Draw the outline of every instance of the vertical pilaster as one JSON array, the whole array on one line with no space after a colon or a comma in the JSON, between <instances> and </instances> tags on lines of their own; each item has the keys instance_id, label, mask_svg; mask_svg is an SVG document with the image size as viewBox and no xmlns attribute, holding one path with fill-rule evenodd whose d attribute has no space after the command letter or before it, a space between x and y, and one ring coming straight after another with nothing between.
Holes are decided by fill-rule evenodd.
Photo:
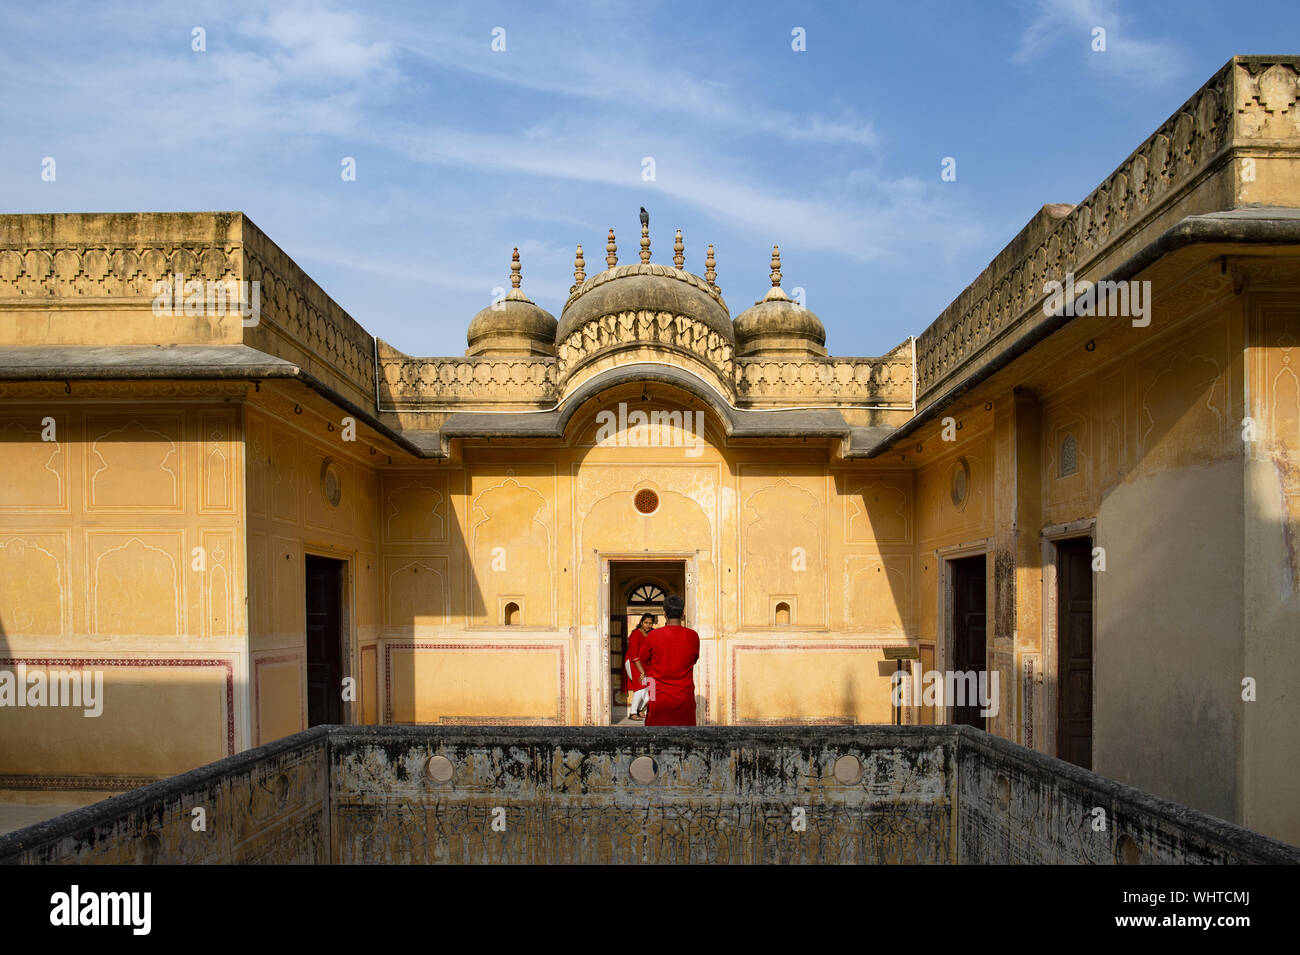
<instances>
[{"instance_id":1,"label":"vertical pilaster","mask_svg":"<svg viewBox=\"0 0 1300 955\"><path fill-rule=\"evenodd\" d=\"M989 718L989 731L1021 743L1027 742L1019 710L1024 693L1034 694L1034 685L1020 686L1026 672L1019 664L1022 654L1041 654L1042 558L1039 537L1041 529L1041 408L1034 393L1018 388L997 402L994 429L994 535L988 575L988 669L998 673L999 707L997 714ZM1040 717L1035 717L1035 736L1042 732Z\"/></svg>"}]
</instances>

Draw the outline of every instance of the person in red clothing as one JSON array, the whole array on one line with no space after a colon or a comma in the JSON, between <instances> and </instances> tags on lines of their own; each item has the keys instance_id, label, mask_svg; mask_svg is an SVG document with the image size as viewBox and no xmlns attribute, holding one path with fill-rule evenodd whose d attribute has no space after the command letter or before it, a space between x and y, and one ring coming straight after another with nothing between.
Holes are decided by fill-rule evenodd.
<instances>
[{"instance_id":1,"label":"person in red clothing","mask_svg":"<svg viewBox=\"0 0 1300 955\"><path fill-rule=\"evenodd\" d=\"M699 657L700 642L697 632L681 625L685 602L674 594L664 600L665 626L653 630L643 639L638 667L646 676L643 682L651 687L648 715L645 721L647 726L696 726L696 707L693 668Z\"/></svg>"},{"instance_id":2,"label":"person in red clothing","mask_svg":"<svg viewBox=\"0 0 1300 955\"><path fill-rule=\"evenodd\" d=\"M637 627L629 634L624 666L623 688L629 699L628 718L635 721L643 721L645 717L642 711L645 707L649 694L648 687L642 685L642 675L635 666L640 657L643 639L654 627L655 617L651 614L643 614Z\"/></svg>"}]
</instances>

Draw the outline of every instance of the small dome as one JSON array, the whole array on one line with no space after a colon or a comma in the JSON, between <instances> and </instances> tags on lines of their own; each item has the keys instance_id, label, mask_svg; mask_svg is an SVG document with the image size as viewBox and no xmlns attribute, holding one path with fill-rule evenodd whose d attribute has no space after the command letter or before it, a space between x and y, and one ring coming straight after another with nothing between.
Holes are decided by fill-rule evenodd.
<instances>
[{"instance_id":1,"label":"small dome","mask_svg":"<svg viewBox=\"0 0 1300 955\"><path fill-rule=\"evenodd\" d=\"M779 248L774 245L772 261L772 287L764 298L737 316L734 323L737 357L826 357L824 324L811 310L789 299L780 286L781 277Z\"/></svg>"},{"instance_id":2,"label":"small dome","mask_svg":"<svg viewBox=\"0 0 1300 955\"><path fill-rule=\"evenodd\" d=\"M483 309L474 316L468 327L466 355L470 357L513 357L555 354L555 338L557 323L555 317L529 300L520 289L521 279L518 248L512 254L512 289L503 299Z\"/></svg>"}]
</instances>

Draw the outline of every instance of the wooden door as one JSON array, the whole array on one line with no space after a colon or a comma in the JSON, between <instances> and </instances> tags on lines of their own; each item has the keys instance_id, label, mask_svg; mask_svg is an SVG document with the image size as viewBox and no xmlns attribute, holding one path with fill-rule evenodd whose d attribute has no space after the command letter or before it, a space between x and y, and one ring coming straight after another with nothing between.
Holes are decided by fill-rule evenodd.
<instances>
[{"instance_id":1,"label":"wooden door","mask_svg":"<svg viewBox=\"0 0 1300 955\"><path fill-rule=\"evenodd\" d=\"M342 690L342 597L343 561L307 555L306 560L306 621L308 726L343 723Z\"/></svg>"},{"instance_id":2,"label":"wooden door","mask_svg":"<svg viewBox=\"0 0 1300 955\"><path fill-rule=\"evenodd\" d=\"M1057 651L1058 712L1057 757L1091 770L1093 693L1093 647L1091 538L1078 538L1060 542L1057 546Z\"/></svg>"},{"instance_id":3,"label":"wooden door","mask_svg":"<svg viewBox=\"0 0 1300 955\"><path fill-rule=\"evenodd\" d=\"M986 557L982 555L952 561L953 587L952 622L953 644L953 668L958 671L971 671L982 673L986 667ZM966 699L966 705L953 707L953 722L985 729L985 718L980 715L981 706L977 700Z\"/></svg>"}]
</instances>

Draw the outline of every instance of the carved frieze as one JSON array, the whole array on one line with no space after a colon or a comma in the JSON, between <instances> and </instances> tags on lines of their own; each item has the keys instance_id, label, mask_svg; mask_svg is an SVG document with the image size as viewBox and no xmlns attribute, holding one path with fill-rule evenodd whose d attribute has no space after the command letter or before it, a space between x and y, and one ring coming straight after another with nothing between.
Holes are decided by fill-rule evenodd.
<instances>
[{"instance_id":1,"label":"carved frieze","mask_svg":"<svg viewBox=\"0 0 1300 955\"><path fill-rule=\"evenodd\" d=\"M732 378L734 345L703 323L688 316L642 310L628 310L590 320L571 333L557 348L559 377L562 381L589 357L620 345L657 344L690 352L712 364L724 380Z\"/></svg>"},{"instance_id":2,"label":"carved frieze","mask_svg":"<svg viewBox=\"0 0 1300 955\"><path fill-rule=\"evenodd\" d=\"M216 281L238 278L240 247L233 245L216 246L193 244L116 246L111 244L61 244L56 246L36 248L14 246L0 249L0 300L34 297L100 299L153 298L153 283L179 273L189 279Z\"/></svg>"}]
</instances>

